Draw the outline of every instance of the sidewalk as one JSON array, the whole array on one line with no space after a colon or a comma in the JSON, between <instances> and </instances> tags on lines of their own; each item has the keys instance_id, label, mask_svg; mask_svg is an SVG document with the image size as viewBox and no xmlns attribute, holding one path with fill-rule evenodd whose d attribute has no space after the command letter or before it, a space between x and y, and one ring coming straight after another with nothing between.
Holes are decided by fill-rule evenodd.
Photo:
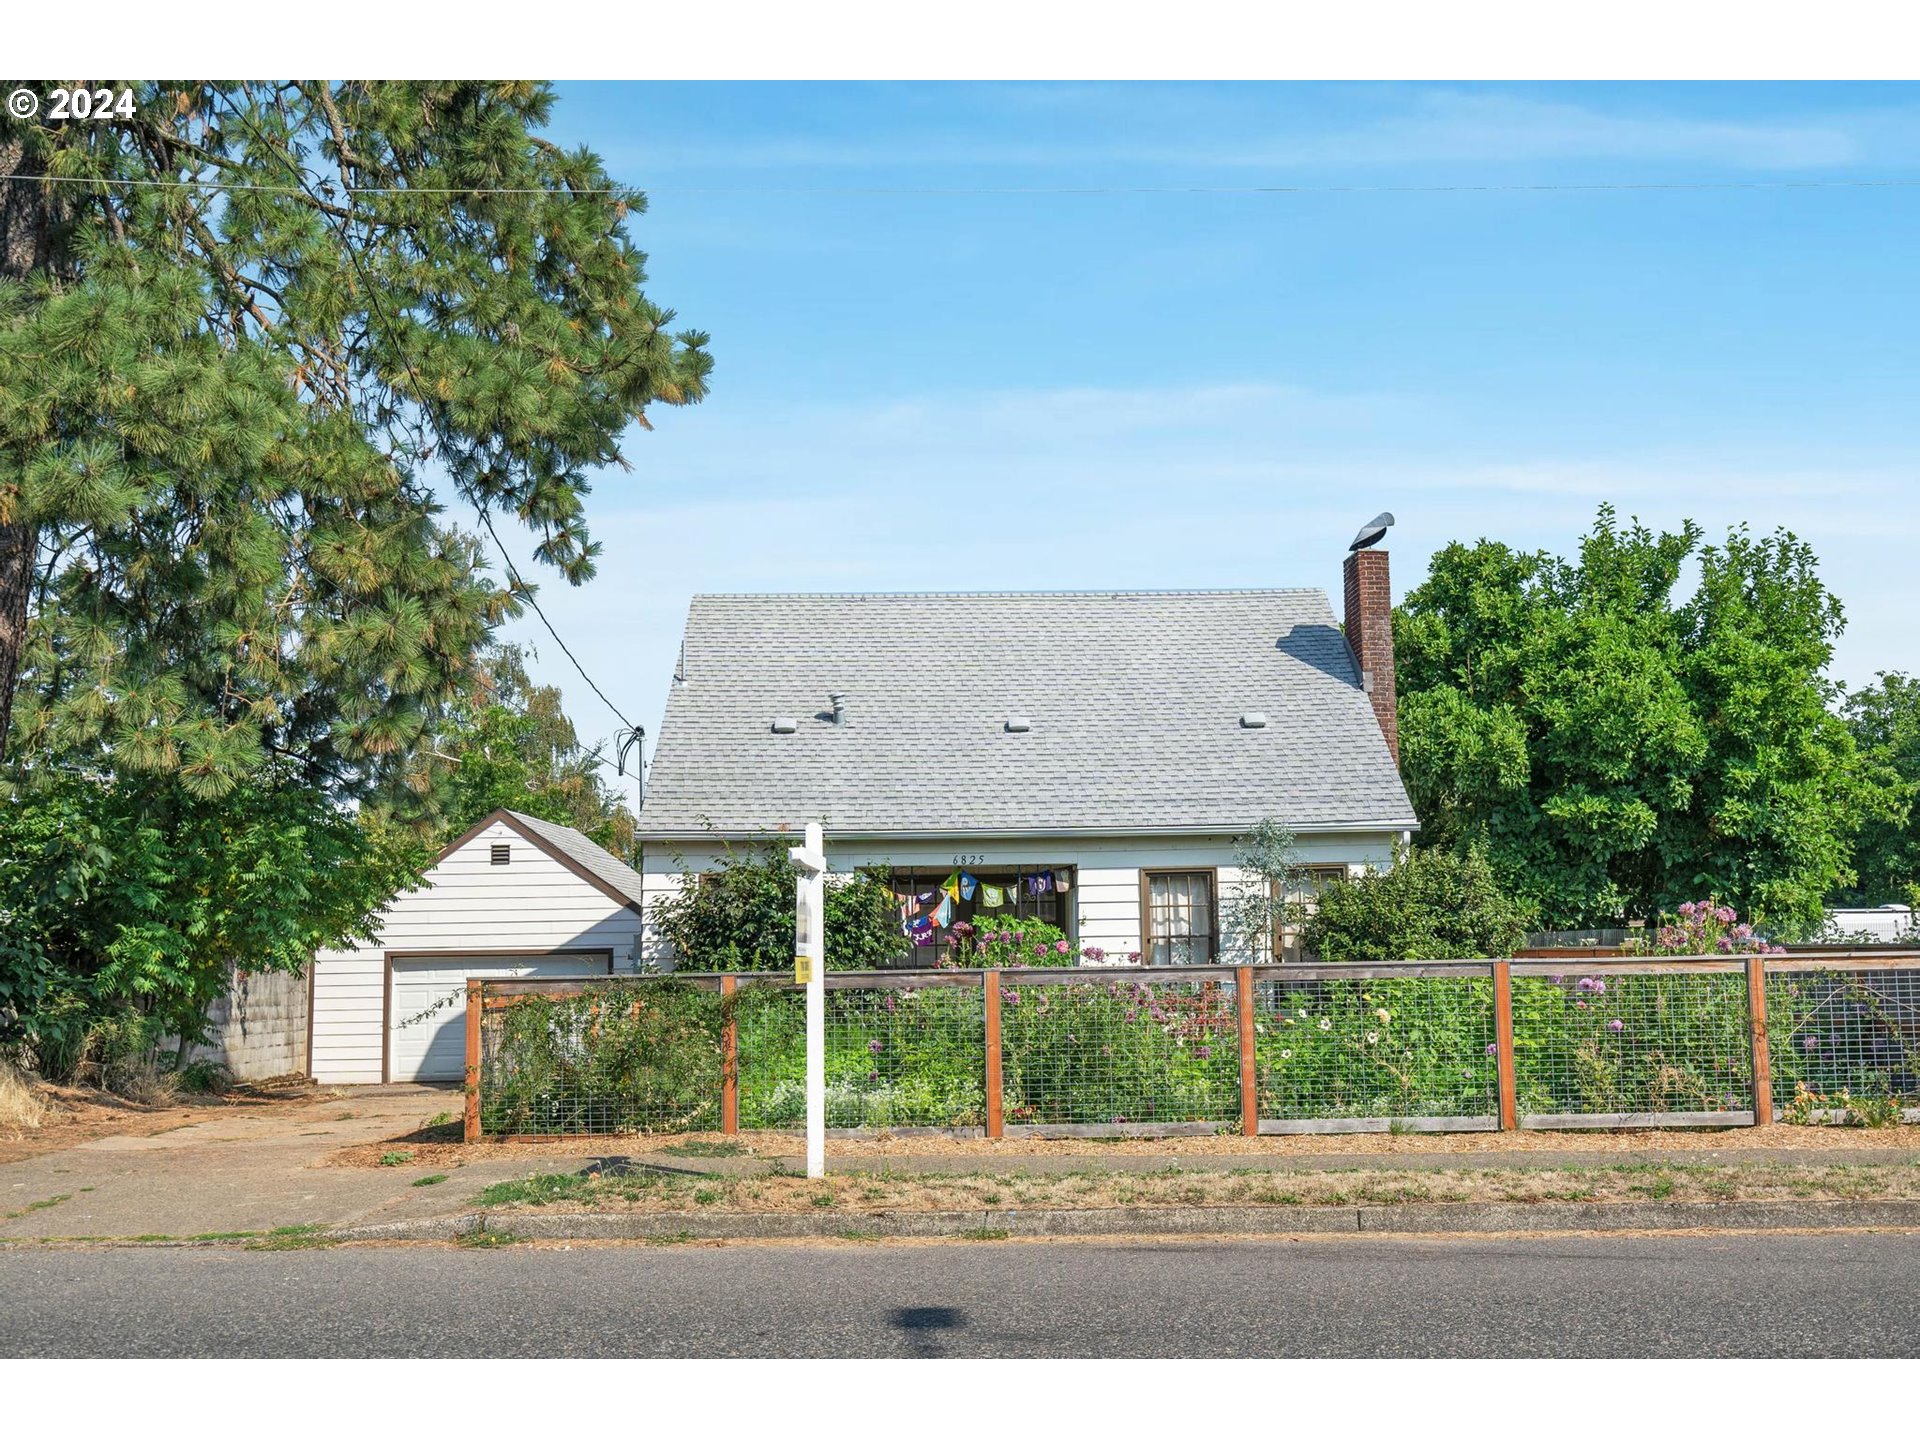
<instances>
[{"instance_id":1,"label":"sidewalk","mask_svg":"<svg viewBox=\"0 0 1920 1440\"><path fill-rule=\"evenodd\" d=\"M428 1086L390 1086L340 1092L272 1110L220 1112L159 1135L111 1137L0 1166L0 1241L113 1237L190 1239L309 1225L345 1230L427 1223L423 1233L451 1234L489 1186L530 1177L638 1174L678 1188L710 1175L729 1196L733 1185L763 1177L791 1177L803 1168L789 1136L745 1136L734 1142L762 1153L707 1155L672 1137L608 1137L555 1144L456 1145L400 1139L459 1108L458 1092ZM1605 1171L1629 1167L1727 1167L1733 1175L1794 1167L1915 1167L1920 1150L1904 1132L1775 1136L1765 1149L1738 1135L1722 1146L1652 1135L1632 1146L1611 1135L1587 1147L1542 1148L1536 1139L1504 1149L1484 1135L1453 1152L1430 1141L1385 1150L1301 1144L1214 1152L1171 1140L1148 1147L1063 1147L1063 1154L1024 1144L1002 1152L983 1142L949 1146L861 1141L832 1145L828 1172L845 1177L982 1177L1295 1175L1474 1172ZM833 1233L866 1226L871 1212L849 1207L818 1216L734 1217L737 1226ZM543 1226L649 1226L719 1222L727 1205L692 1217L546 1214ZM1176 1220L1164 1214L1155 1225L1206 1229L1225 1217ZM1294 1224L1324 1207L1293 1206ZM1583 1207L1627 1219L1618 1206ZM900 1211L880 1228L910 1224ZM958 1223L928 1215L920 1226ZM1086 1219L1060 1223L1083 1234ZM1040 1225L1030 1210L1020 1227ZM383 1166L385 1153L406 1158Z\"/></svg>"}]
</instances>

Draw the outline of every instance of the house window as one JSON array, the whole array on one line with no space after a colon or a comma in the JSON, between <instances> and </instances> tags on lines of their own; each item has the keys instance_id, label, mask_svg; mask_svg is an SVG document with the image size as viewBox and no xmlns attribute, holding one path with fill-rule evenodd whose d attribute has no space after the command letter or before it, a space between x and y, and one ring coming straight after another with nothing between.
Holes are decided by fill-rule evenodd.
<instances>
[{"instance_id":1,"label":"house window","mask_svg":"<svg viewBox=\"0 0 1920 1440\"><path fill-rule=\"evenodd\" d=\"M491 847L491 865L506 865L510 863L511 855L511 848L510 843L493 843Z\"/></svg>"},{"instance_id":2,"label":"house window","mask_svg":"<svg viewBox=\"0 0 1920 1440\"><path fill-rule=\"evenodd\" d=\"M1347 878L1347 868L1343 865L1307 866L1296 873L1295 882L1283 897L1306 914L1311 914L1317 906L1317 897L1330 880ZM1303 926L1296 922L1290 924L1283 914L1276 928L1274 954L1281 963L1299 963L1307 958L1301 945Z\"/></svg>"},{"instance_id":3,"label":"house window","mask_svg":"<svg viewBox=\"0 0 1920 1440\"><path fill-rule=\"evenodd\" d=\"M1212 964L1217 954L1216 933L1215 877L1213 871L1183 871L1179 872L1143 872L1142 881L1146 961L1152 965Z\"/></svg>"},{"instance_id":4,"label":"house window","mask_svg":"<svg viewBox=\"0 0 1920 1440\"><path fill-rule=\"evenodd\" d=\"M1072 941L1077 938L1076 866L1023 865L990 867L950 866L943 869L897 868L892 871L892 888L906 924L916 919L938 916L943 887L950 878L962 878L962 896L948 907L947 923L909 931L910 937L927 937L912 946L907 965L920 967L934 964L954 942L951 926L963 921L981 929L997 924L1032 919L1056 926ZM973 881L971 894L966 893L965 879Z\"/></svg>"}]
</instances>

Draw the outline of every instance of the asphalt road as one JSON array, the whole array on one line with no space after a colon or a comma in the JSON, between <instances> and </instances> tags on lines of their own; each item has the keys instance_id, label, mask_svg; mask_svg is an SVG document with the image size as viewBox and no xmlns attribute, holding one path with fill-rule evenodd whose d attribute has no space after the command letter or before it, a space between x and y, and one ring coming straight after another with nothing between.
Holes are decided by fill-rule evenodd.
<instances>
[{"instance_id":1,"label":"asphalt road","mask_svg":"<svg viewBox=\"0 0 1920 1440\"><path fill-rule=\"evenodd\" d=\"M1913 1355L1920 1352L1920 1236L1803 1234L1395 1241L1353 1239L1187 1243L956 1243L910 1246L627 1247L556 1249L349 1248L295 1252L144 1249L0 1250L0 1356L1534 1356Z\"/></svg>"}]
</instances>

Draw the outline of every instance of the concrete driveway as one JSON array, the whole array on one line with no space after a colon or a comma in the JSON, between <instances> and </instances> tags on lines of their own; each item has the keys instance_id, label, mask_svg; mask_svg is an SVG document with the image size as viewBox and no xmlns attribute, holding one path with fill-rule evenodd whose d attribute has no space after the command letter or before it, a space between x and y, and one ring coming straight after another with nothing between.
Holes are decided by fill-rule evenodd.
<instances>
[{"instance_id":1,"label":"concrete driveway","mask_svg":"<svg viewBox=\"0 0 1920 1440\"><path fill-rule=\"evenodd\" d=\"M228 1112L217 1110L178 1128L150 1136L112 1136L0 1166L0 1239L65 1237L192 1236L314 1223L340 1225L376 1220L407 1219L457 1212L485 1185L538 1167L523 1149L448 1169L446 1182L420 1187L420 1167L348 1168L324 1163L338 1149L406 1133L462 1106L458 1088L399 1085L330 1092L312 1099Z\"/></svg>"}]
</instances>

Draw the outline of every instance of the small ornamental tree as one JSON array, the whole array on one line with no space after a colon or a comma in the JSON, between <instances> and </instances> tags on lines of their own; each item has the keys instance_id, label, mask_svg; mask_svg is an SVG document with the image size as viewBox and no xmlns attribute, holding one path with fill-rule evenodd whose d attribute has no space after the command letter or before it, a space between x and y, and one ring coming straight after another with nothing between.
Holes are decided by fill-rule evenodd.
<instances>
[{"instance_id":1,"label":"small ornamental tree","mask_svg":"<svg viewBox=\"0 0 1920 1440\"><path fill-rule=\"evenodd\" d=\"M1283 925L1299 922L1305 908L1296 897L1299 886L1299 868L1293 833L1281 823L1270 819L1261 821L1235 844L1235 864L1240 873L1240 884L1222 906L1223 935L1231 946L1257 961L1271 960L1275 936Z\"/></svg>"},{"instance_id":2,"label":"small ornamental tree","mask_svg":"<svg viewBox=\"0 0 1920 1440\"><path fill-rule=\"evenodd\" d=\"M1475 849L1462 854L1447 850L1401 850L1391 870L1329 881L1318 895L1315 908L1303 924L1302 948L1322 961L1414 961L1507 956L1519 946L1533 919L1532 907L1503 891L1484 855Z\"/></svg>"}]
</instances>

